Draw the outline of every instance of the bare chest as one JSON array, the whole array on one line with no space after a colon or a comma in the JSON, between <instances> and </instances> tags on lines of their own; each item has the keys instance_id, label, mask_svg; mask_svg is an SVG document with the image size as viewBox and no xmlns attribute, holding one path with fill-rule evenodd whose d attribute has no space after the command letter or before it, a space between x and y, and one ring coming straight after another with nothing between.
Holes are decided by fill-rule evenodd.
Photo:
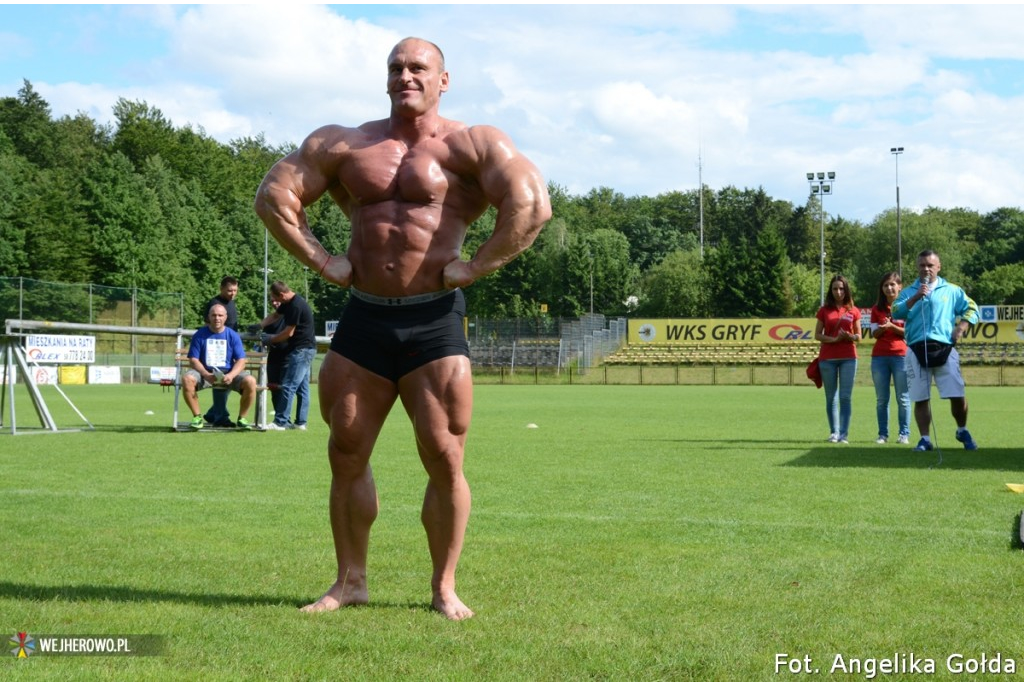
<instances>
[{"instance_id":1,"label":"bare chest","mask_svg":"<svg viewBox=\"0 0 1024 685\"><path fill-rule=\"evenodd\" d=\"M385 140L352 151L349 159L339 170L339 182L345 189L349 201L355 208L385 202L409 203L427 206L434 205L438 206L461 202L479 191L475 183L465 169L460 169L449 148L441 141L429 141L410 148L398 141Z\"/></svg>"}]
</instances>

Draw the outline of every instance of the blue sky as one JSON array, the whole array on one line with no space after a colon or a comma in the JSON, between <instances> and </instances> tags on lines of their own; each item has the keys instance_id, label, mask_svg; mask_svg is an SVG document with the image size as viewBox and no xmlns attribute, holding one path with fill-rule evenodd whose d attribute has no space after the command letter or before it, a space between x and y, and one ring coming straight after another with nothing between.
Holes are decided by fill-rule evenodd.
<instances>
[{"instance_id":1,"label":"blue sky","mask_svg":"<svg viewBox=\"0 0 1024 685\"><path fill-rule=\"evenodd\" d=\"M472 124L488 123L504 129L550 180L577 194L602 186L633 196L692 189L698 185L698 155L707 186L763 187L771 196L801 204L808 198L807 171L836 171L835 193L825 199L826 212L865 221L895 206L896 168L891 146L906 148L898 163L902 207L965 207L985 212L1004 206L1024 207L1024 138L1018 124L1024 117L1024 7L1013 5L470 5L0 5L0 96L14 96L26 78L49 103L56 117L81 111L105 123L117 98L145 101L178 125L192 125L223 141L262 134L272 143L294 143L326 122L354 125L387 115L384 63L391 46L407 34L429 38L443 47L453 82L441 105L443 115Z\"/></svg>"}]
</instances>

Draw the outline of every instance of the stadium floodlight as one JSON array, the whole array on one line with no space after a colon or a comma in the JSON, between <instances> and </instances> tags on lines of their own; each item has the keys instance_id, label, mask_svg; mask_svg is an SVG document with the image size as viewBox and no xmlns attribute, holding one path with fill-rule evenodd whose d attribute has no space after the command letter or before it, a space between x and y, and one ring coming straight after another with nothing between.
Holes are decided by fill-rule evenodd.
<instances>
[{"instance_id":1,"label":"stadium floodlight","mask_svg":"<svg viewBox=\"0 0 1024 685\"><path fill-rule=\"evenodd\" d=\"M896 164L896 197L897 219L897 255L898 259L897 268L902 281L902 246L901 223L900 196L899 182L898 163L899 155L904 153L904 147L891 147L890 152L894 156Z\"/></svg>"},{"instance_id":2,"label":"stadium floodlight","mask_svg":"<svg viewBox=\"0 0 1024 685\"><path fill-rule=\"evenodd\" d=\"M810 186L811 195L819 197L832 194L836 175L834 171L827 172L808 172L806 176ZM821 305L824 305L825 297L825 255L824 228L824 211L823 200L819 200L820 204L820 253ZM827 177L828 182L824 181Z\"/></svg>"}]
</instances>

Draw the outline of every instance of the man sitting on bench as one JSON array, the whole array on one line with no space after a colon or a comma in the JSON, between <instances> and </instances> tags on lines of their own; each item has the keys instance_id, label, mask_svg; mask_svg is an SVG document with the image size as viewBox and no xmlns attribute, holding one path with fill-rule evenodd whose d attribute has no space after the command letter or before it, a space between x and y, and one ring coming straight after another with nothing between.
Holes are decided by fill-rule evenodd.
<instances>
[{"instance_id":1,"label":"man sitting on bench","mask_svg":"<svg viewBox=\"0 0 1024 685\"><path fill-rule=\"evenodd\" d=\"M223 305L215 304L209 310L207 316L208 325L198 329L192 338L187 357L191 368L184 372L181 380L184 400L194 416L189 426L193 431L204 428L204 420L201 414L197 392L210 387L228 388L240 393L241 397L237 427L241 430L251 430L253 425L246 416L254 401L256 393L256 380L245 368L246 363L244 345L238 333L226 327L227 311Z\"/></svg>"}]
</instances>

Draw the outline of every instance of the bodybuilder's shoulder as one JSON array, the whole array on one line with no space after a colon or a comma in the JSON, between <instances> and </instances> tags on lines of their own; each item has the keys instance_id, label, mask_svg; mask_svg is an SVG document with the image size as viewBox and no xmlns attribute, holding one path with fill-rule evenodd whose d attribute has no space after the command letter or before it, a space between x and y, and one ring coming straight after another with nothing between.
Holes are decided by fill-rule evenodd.
<instances>
[{"instance_id":1,"label":"bodybuilder's shoulder","mask_svg":"<svg viewBox=\"0 0 1024 685\"><path fill-rule=\"evenodd\" d=\"M451 130L446 136L445 141L453 154L467 158L479 163L492 163L509 159L517 154L511 139L502 131L494 126L484 125L474 125Z\"/></svg>"},{"instance_id":2,"label":"bodybuilder's shoulder","mask_svg":"<svg viewBox=\"0 0 1024 685\"><path fill-rule=\"evenodd\" d=\"M351 127L333 124L323 126L315 130L303 141L302 150L305 155L317 157L322 156L333 156L346 153L353 149L357 149L384 137L384 133L380 122L368 122L356 127Z\"/></svg>"}]
</instances>

